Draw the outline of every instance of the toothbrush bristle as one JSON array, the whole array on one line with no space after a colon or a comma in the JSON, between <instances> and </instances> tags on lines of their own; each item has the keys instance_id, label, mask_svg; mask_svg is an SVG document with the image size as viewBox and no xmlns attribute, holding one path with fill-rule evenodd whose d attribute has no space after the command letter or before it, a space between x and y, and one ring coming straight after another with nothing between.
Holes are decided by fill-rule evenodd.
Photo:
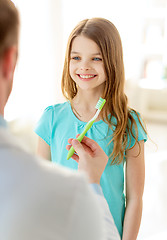
<instances>
[{"instance_id":1,"label":"toothbrush bristle","mask_svg":"<svg viewBox=\"0 0 167 240\"><path fill-rule=\"evenodd\" d=\"M96 105L96 109L101 110L103 107L106 101L106 100L100 97L100 98Z\"/></svg>"}]
</instances>

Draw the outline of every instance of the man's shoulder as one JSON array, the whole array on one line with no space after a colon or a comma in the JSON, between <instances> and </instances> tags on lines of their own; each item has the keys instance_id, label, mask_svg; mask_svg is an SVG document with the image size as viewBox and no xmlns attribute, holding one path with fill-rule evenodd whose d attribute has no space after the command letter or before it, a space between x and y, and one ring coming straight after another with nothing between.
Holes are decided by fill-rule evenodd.
<instances>
[{"instance_id":1,"label":"man's shoulder","mask_svg":"<svg viewBox=\"0 0 167 240\"><path fill-rule=\"evenodd\" d=\"M26 152L15 142L15 139L8 131L0 129L0 174L1 182L0 187L0 191L3 192L1 201L6 203L9 198L9 194L12 200L6 206L10 208L11 207L18 210L17 213L18 218L22 219L24 216L24 221L20 221L18 226L15 220L15 215L13 215L13 221L16 231L22 229L27 228L27 224L31 223L30 228L33 228L27 233L33 236L39 232L43 232L44 235L49 232L52 236L71 236L71 239L100 239L102 221L100 209L95 195L93 193L88 185L85 175L73 170L66 168L43 159L41 159ZM11 224L11 214L9 217ZM83 235L79 238L80 234ZM40 216L46 216L41 218Z\"/></svg>"},{"instance_id":2,"label":"man's shoulder","mask_svg":"<svg viewBox=\"0 0 167 240\"><path fill-rule=\"evenodd\" d=\"M20 139L12 134L8 128L1 128L0 126L0 147L1 151L3 149L7 149L9 150L10 148L15 149L20 149L20 151L22 151L26 153L27 152L27 148L26 147Z\"/></svg>"},{"instance_id":3,"label":"man's shoulder","mask_svg":"<svg viewBox=\"0 0 167 240\"><path fill-rule=\"evenodd\" d=\"M13 167L18 168L23 170L22 174L25 170L27 176L28 174L33 175L38 175L41 179L43 178L49 184L49 181L54 183L53 185L56 187L57 182L61 187L63 191L63 187L67 188L67 186L71 188L77 189L77 187L78 186L80 186L80 188L78 187L78 189L82 189L87 185L86 182L85 176L77 171L72 170L68 168L58 165L47 160L41 158L35 155L28 152L25 147L20 141L19 139L11 134L9 130L2 128L0 128L0 153L1 165L3 161L8 167L10 163Z\"/></svg>"}]
</instances>

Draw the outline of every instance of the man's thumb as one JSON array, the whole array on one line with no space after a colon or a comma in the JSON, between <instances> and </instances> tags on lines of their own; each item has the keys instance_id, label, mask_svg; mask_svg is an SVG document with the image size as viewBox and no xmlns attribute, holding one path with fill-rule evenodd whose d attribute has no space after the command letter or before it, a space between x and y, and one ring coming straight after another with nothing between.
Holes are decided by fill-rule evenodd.
<instances>
[{"instance_id":1,"label":"man's thumb","mask_svg":"<svg viewBox=\"0 0 167 240\"><path fill-rule=\"evenodd\" d=\"M73 139L72 141L72 145L77 153L79 154L77 155L82 154L83 150L83 146L82 145L77 139Z\"/></svg>"}]
</instances>

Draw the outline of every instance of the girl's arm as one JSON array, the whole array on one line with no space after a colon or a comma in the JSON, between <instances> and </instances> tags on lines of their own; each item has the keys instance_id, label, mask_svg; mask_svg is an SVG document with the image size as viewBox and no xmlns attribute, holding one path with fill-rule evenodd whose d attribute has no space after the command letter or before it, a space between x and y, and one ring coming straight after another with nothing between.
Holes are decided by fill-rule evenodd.
<instances>
[{"instance_id":1,"label":"girl's arm","mask_svg":"<svg viewBox=\"0 0 167 240\"><path fill-rule=\"evenodd\" d=\"M142 213L142 198L144 189L145 173L144 149L144 140L142 140L132 148L127 151L126 173L126 208L124 222L123 231L123 235L122 239L125 240L136 240L137 238L138 233L140 225ZM139 151L140 149L140 153L139 155Z\"/></svg>"},{"instance_id":2,"label":"girl's arm","mask_svg":"<svg viewBox=\"0 0 167 240\"><path fill-rule=\"evenodd\" d=\"M50 147L40 136L38 139L37 152L37 154L43 158L49 160L51 160L51 156Z\"/></svg>"}]
</instances>

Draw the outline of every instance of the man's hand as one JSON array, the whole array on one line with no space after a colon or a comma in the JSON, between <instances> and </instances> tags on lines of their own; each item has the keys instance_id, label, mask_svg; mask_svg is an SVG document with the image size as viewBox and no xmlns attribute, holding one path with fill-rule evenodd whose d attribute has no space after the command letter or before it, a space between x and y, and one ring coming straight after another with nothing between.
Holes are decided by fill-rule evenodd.
<instances>
[{"instance_id":1,"label":"man's hand","mask_svg":"<svg viewBox=\"0 0 167 240\"><path fill-rule=\"evenodd\" d=\"M99 145L93 140L85 136L82 141L81 143L76 139L69 139L68 142L70 144L75 148L76 153L73 154L72 159L78 162L78 170L80 171L84 171L88 176L90 184L91 183L95 183L99 184L101 176L105 168L108 161L108 157ZM68 151L69 150L71 146L67 145L66 147Z\"/></svg>"}]
</instances>

